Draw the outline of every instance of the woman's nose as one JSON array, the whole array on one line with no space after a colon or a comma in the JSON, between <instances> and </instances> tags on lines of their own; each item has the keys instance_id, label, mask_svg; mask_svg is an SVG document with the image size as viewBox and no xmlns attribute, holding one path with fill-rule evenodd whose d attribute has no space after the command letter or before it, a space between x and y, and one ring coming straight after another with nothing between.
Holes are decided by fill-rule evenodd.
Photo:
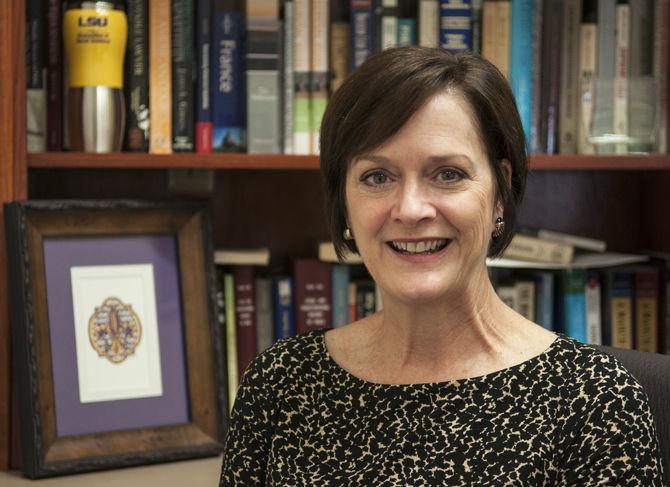
<instances>
[{"instance_id":1,"label":"woman's nose","mask_svg":"<svg viewBox=\"0 0 670 487\"><path fill-rule=\"evenodd\" d=\"M406 225L413 226L424 220L430 220L436 216L436 208L432 198L430 189L424 186L419 182L406 181L399 189L397 197L392 213L392 218Z\"/></svg>"}]
</instances>

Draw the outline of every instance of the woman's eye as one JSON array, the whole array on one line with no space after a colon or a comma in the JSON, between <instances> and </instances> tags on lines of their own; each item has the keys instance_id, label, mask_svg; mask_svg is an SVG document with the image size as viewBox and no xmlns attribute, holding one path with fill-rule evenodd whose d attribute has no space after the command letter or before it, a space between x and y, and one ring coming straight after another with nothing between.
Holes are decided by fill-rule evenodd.
<instances>
[{"instance_id":1,"label":"woman's eye","mask_svg":"<svg viewBox=\"0 0 670 487\"><path fill-rule=\"evenodd\" d=\"M463 178L463 174L459 171L454 169L444 169L438 172L437 178L439 182L456 182Z\"/></svg>"},{"instance_id":2,"label":"woman's eye","mask_svg":"<svg viewBox=\"0 0 670 487\"><path fill-rule=\"evenodd\" d=\"M369 185L374 186L378 186L383 185L389 181L388 175L383 172L375 172L367 174L362 178L363 182Z\"/></svg>"}]
</instances>

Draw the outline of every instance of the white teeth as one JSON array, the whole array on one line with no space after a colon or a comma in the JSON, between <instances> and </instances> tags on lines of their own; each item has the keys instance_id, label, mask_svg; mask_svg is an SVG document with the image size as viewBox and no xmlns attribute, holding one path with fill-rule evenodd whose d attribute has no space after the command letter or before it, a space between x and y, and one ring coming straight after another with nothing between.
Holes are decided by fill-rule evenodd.
<instances>
[{"instance_id":1,"label":"white teeth","mask_svg":"<svg viewBox=\"0 0 670 487\"><path fill-rule=\"evenodd\" d=\"M416 242L398 242L392 241L391 244L395 249L409 253L418 253L433 252L439 247L446 245L446 240L441 239L439 240L426 241Z\"/></svg>"}]
</instances>

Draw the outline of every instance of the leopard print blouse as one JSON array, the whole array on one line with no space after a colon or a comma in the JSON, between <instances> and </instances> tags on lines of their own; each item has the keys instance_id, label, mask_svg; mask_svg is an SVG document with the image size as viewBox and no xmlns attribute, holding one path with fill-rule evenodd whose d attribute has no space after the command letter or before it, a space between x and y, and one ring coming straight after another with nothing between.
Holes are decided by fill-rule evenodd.
<instances>
[{"instance_id":1,"label":"leopard print blouse","mask_svg":"<svg viewBox=\"0 0 670 487\"><path fill-rule=\"evenodd\" d=\"M244 375L234 406L227 435L220 486L480 486L664 486L662 466L653 420L644 390L616 359L561 334L545 352L518 365L479 377L438 383L402 385L372 384L349 374L329 356L325 343L323 329L280 341L256 358Z\"/></svg>"}]
</instances>

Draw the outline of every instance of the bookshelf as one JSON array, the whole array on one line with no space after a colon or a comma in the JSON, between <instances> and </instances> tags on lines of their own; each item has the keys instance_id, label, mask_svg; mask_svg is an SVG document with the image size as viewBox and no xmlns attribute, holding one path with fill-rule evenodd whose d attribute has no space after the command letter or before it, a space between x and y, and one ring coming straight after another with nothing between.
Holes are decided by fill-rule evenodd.
<instances>
[{"instance_id":1,"label":"bookshelf","mask_svg":"<svg viewBox=\"0 0 670 487\"><path fill-rule=\"evenodd\" d=\"M51 153L27 154L25 140L25 5L23 0L0 0L0 202L53 198L181 198L167 191L167 170L177 168L211 169L215 171L215 192L204 197L212 208L215 247L269 247L276 265L281 266L291 256L315 256L319 242L330 239L322 213L323 204L316 156L233 154L198 155L194 154L155 155L132 153L95 155L80 153ZM607 240L611 248L625 252L637 252L648 249L670 253L670 220L666 217L670 204L670 155L583 156L579 155L533 155L531 159L531 173L520 222L529 226L543 227ZM4 248L4 226L0 227L0 470L9 466L11 363L8 287Z\"/></svg>"}]
</instances>

